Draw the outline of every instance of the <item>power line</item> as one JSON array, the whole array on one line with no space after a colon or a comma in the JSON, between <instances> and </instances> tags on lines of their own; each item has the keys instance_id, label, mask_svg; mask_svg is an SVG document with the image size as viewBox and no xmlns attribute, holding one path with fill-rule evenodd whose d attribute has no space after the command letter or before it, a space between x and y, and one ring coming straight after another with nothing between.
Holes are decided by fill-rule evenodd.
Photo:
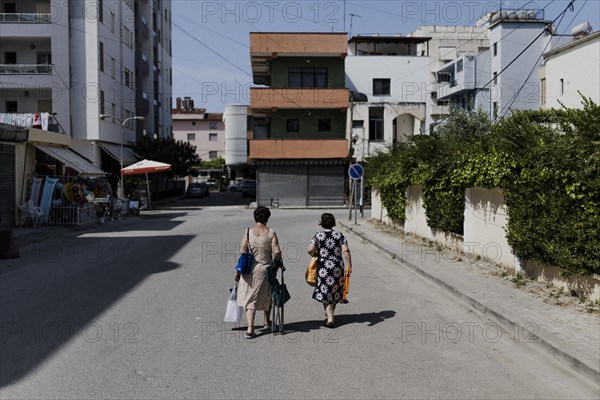
<instances>
[{"instance_id":1,"label":"power line","mask_svg":"<svg viewBox=\"0 0 600 400\"><path fill-rule=\"evenodd\" d=\"M523 83L515 94L511 99L507 105L502 109L500 113L504 116L510 111L512 106L517 99L523 89L531 76L535 70L539 68L539 62L541 58L542 58L548 47L552 42L550 38L542 50L540 56L536 60L532 68ZM558 22L556 26L557 31L565 15L564 13ZM577 16L585 4L585 2L580 9L571 21L572 22Z\"/></svg>"},{"instance_id":2,"label":"power line","mask_svg":"<svg viewBox=\"0 0 600 400\"><path fill-rule=\"evenodd\" d=\"M546 29L543 29L524 49L519 52L515 58L499 72L498 72L497 76L493 78L480 88L475 91L475 96L484 89L491 83L507 69L530 47L546 32ZM571 0L568 6L549 24L550 26L565 14L570 8L571 10L573 5L576 0ZM441 119L437 124L439 124L449 118L450 114Z\"/></svg>"}]
</instances>

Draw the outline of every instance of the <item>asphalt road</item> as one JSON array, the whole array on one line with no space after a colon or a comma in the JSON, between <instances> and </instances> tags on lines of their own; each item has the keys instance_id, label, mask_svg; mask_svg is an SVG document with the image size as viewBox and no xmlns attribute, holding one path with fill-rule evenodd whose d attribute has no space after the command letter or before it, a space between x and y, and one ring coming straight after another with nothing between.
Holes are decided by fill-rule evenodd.
<instances>
[{"instance_id":1,"label":"asphalt road","mask_svg":"<svg viewBox=\"0 0 600 400\"><path fill-rule=\"evenodd\" d=\"M322 307L311 298L311 288L304 283L304 271L309 259L305 247L316 230L320 210L274 210L269 224L277 231L284 253L287 271L285 276L292 298L286 306L286 334L264 335L250 341L244 339L245 318L239 328L222 322L238 248L244 229L252 224L252 210L240 205L236 194L212 193L207 199L182 199L136 217L54 237L22 248L23 258L12 261L11 270L0 275L0 399L23 398L218 398L222 399L307 398L367 399L382 398L461 399L465 398L522 399L598 398L593 385L540 352L509 330L502 329L427 280L393 262L348 233L354 262L349 304L338 306L335 330L325 328ZM337 210L338 218L347 217L347 211Z\"/></svg>"}]
</instances>

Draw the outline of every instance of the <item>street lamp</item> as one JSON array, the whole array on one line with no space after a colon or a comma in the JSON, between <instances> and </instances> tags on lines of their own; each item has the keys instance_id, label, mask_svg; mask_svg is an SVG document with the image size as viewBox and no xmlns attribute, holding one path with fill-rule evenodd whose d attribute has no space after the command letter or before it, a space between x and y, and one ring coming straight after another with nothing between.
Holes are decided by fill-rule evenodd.
<instances>
[{"instance_id":1,"label":"street lamp","mask_svg":"<svg viewBox=\"0 0 600 400\"><path fill-rule=\"evenodd\" d=\"M143 121L145 118L142 116L134 116L126 118L122 122L118 117L113 117L107 114L100 114L99 116L100 120L104 120L108 118L112 118L115 119L121 123L120 149L120 171L119 169L120 178L118 192L118 198L124 198L123 193L124 188L123 183L123 176L121 172L123 168L123 144L124 128L126 123L131 120L138 120Z\"/></svg>"}]
</instances>

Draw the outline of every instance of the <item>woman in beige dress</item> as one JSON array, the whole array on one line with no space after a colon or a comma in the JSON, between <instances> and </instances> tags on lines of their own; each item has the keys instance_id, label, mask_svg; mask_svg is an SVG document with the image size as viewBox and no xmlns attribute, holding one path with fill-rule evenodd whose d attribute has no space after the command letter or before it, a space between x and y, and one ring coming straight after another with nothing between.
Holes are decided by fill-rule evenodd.
<instances>
[{"instance_id":1,"label":"woman in beige dress","mask_svg":"<svg viewBox=\"0 0 600 400\"><path fill-rule=\"evenodd\" d=\"M273 260L281 261L281 252L276 233L266 225L271 214L268 208L260 205L254 212L255 225L250 228L247 235L246 230L241 241L240 253L246 252L248 247L248 236L253 257L252 269L250 273L242 275L236 272L235 279L238 283L237 305L243 306L246 311L248 326L246 334L247 339L255 338L254 321L256 311L264 310L265 330L271 329L271 322L269 318L271 306L271 290L267 275L267 268L272 264Z\"/></svg>"}]
</instances>

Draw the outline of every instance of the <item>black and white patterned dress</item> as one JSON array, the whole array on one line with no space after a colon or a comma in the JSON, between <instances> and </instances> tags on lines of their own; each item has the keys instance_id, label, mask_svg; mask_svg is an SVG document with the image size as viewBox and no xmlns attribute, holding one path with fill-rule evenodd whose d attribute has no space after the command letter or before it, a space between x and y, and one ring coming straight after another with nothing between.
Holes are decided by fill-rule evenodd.
<instances>
[{"instance_id":1,"label":"black and white patterned dress","mask_svg":"<svg viewBox=\"0 0 600 400\"><path fill-rule=\"evenodd\" d=\"M344 286L344 265L342 257L342 245L347 243L346 239L341 232L333 231L321 231L316 233L310 243L318 247L318 258L317 281L312 298L322 303L338 303L342 298Z\"/></svg>"}]
</instances>

